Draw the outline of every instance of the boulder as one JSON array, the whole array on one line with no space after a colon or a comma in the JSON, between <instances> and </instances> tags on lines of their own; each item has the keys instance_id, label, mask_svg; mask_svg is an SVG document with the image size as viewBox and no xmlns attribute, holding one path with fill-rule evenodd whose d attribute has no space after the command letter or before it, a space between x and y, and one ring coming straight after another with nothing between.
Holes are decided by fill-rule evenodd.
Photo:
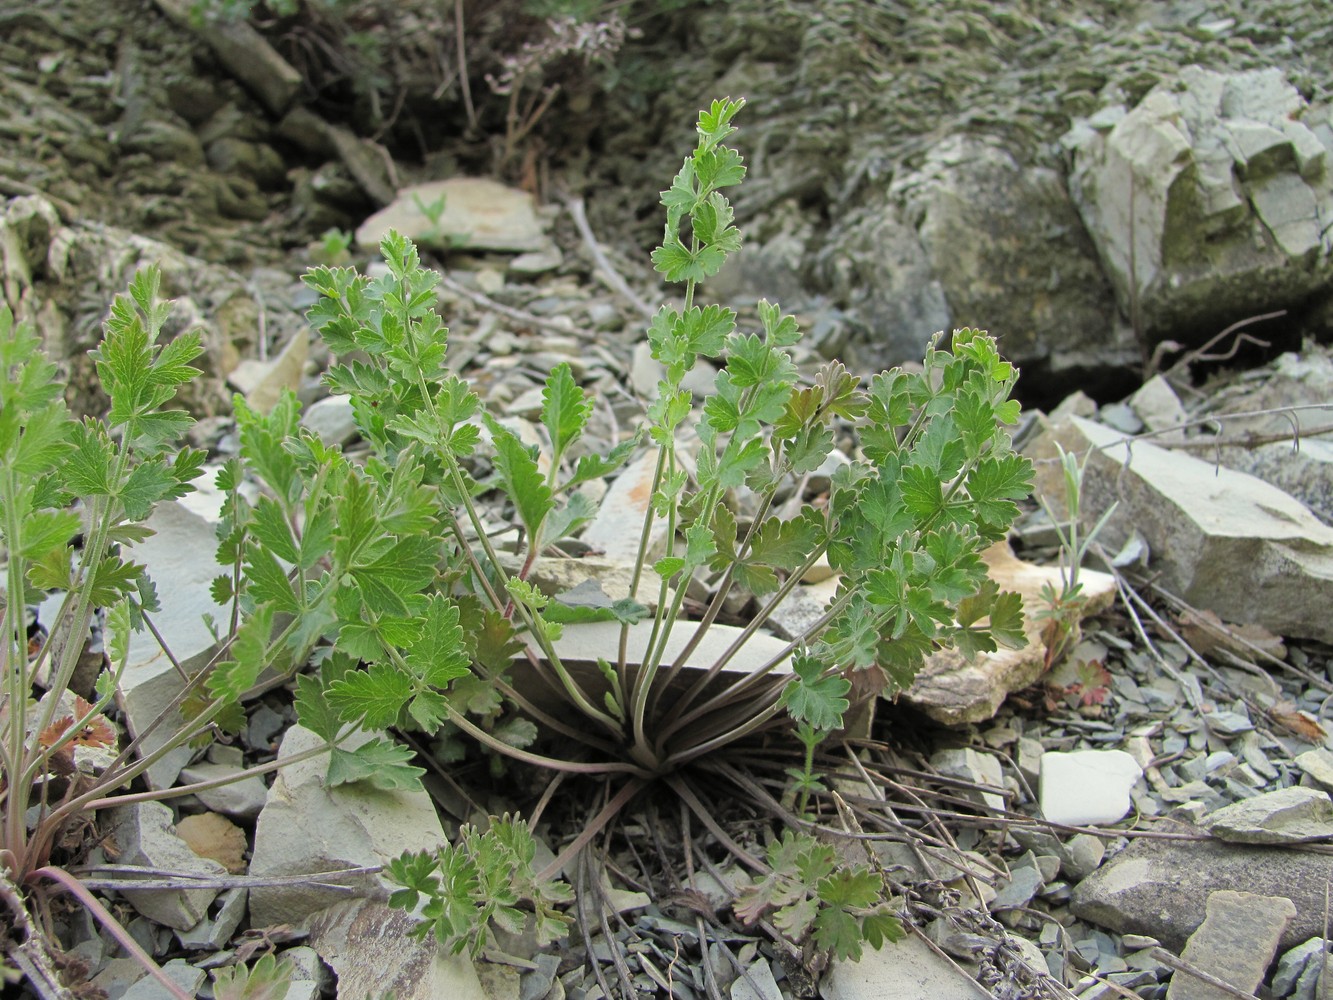
<instances>
[{"instance_id":1,"label":"boulder","mask_svg":"<svg viewBox=\"0 0 1333 1000\"><path fill-rule=\"evenodd\" d=\"M1133 109L1113 104L1076 123L1062 141L1072 151L1071 193L1114 288L1121 311L1135 321L1151 341L1200 339L1240 318L1297 303L1328 287L1333 274L1333 239L1324 222L1333 214L1333 135L1324 125L1330 109L1310 106L1279 68L1224 73L1189 65L1151 90Z\"/></svg>"},{"instance_id":2,"label":"boulder","mask_svg":"<svg viewBox=\"0 0 1333 1000\"><path fill-rule=\"evenodd\" d=\"M1028 163L996 141L972 135L952 135L932 145L919 169L901 172L884 193L837 224L818 263L819 275L872 333L874 361L893 365L918 359L931 332L965 326L979 326L998 336L1007 359L1063 379L1104 380L1111 368L1130 369L1138 360L1132 332L1116 323L1112 293L1057 170Z\"/></svg>"},{"instance_id":3,"label":"boulder","mask_svg":"<svg viewBox=\"0 0 1333 1000\"><path fill-rule=\"evenodd\" d=\"M1114 552L1137 530L1150 549L1153 569L1165 588L1195 607L1212 611L1227 622L1261 625L1279 636L1298 636L1333 641L1333 620L1326 612L1333 603L1333 531L1290 495L1256 478L1143 441L1129 443L1121 433L1074 416L1037 441L1029 452L1037 464L1037 489L1061 515L1063 490L1055 458L1054 441L1078 455L1092 450L1084 482L1083 517L1088 528L1118 499L1120 506L1103 531L1101 542Z\"/></svg>"}]
</instances>

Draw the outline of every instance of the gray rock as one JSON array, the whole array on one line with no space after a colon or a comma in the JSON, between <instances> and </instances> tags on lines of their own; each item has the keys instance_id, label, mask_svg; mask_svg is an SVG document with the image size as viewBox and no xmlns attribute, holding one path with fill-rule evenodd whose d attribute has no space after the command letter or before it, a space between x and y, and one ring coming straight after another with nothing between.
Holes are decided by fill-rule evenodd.
<instances>
[{"instance_id":1,"label":"gray rock","mask_svg":"<svg viewBox=\"0 0 1333 1000\"><path fill-rule=\"evenodd\" d=\"M1264 482L1199 459L1140 441L1129 446L1116 431L1074 416L1034 443L1029 453L1036 460L1055 456L1054 440L1076 454L1093 449L1084 482L1083 513L1089 528L1115 500L1121 504L1101 536L1104 546L1117 549L1135 530L1145 538L1164 586L1193 606L1210 610L1228 622L1261 624L1275 634L1333 640L1333 620L1325 612L1333 603L1333 530L1292 497ZM1062 515L1063 490L1053 466L1038 462L1037 488Z\"/></svg>"},{"instance_id":2,"label":"gray rock","mask_svg":"<svg viewBox=\"0 0 1333 1000\"><path fill-rule=\"evenodd\" d=\"M1323 748L1318 748L1298 755L1294 761L1304 774L1327 791L1333 791L1333 752Z\"/></svg>"},{"instance_id":3,"label":"gray rock","mask_svg":"<svg viewBox=\"0 0 1333 1000\"><path fill-rule=\"evenodd\" d=\"M978 752L970 748L939 750L930 757L930 764L943 775L980 785L985 785L1003 788L1003 773L999 760L993 755ZM973 799L989 809L1002 812L1006 806L1004 797L993 792L963 790L956 793Z\"/></svg>"},{"instance_id":4,"label":"gray rock","mask_svg":"<svg viewBox=\"0 0 1333 1000\"><path fill-rule=\"evenodd\" d=\"M158 802L144 802L118 808L112 813L113 835L120 854L117 863L154 869L160 871L217 877L226 875L226 869L216 862L199 857L174 833L172 810ZM121 894L142 916L180 931L188 931L207 916L208 908L219 892L215 889L200 888L173 890L121 890Z\"/></svg>"},{"instance_id":5,"label":"gray rock","mask_svg":"<svg viewBox=\"0 0 1333 1000\"><path fill-rule=\"evenodd\" d=\"M301 424L316 434L325 445L347 445L360 434L356 424L350 397L343 395L336 395L317 400L305 411L301 418Z\"/></svg>"},{"instance_id":6,"label":"gray rock","mask_svg":"<svg viewBox=\"0 0 1333 1000\"><path fill-rule=\"evenodd\" d=\"M1280 938L1297 911L1289 899L1279 896L1267 896L1229 890L1219 890L1210 894L1207 900L1205 920L1191 936L1181 956L1185 960L1244 992L1252 993L1256 990L1277 950ZM1218 988L1178 971L1173 977L1167 995L1168 1000L1218 1000Z\"/></svg>"},{"instance_id":7,"label":"gray rock","mask_svg":"<svg viewBox=\"0 0 1333 1000\"><path fill-rule=\"evenodd\" d=\"M894 364L917 357L929 333L965 326L984 327L1001 338L1006 356L1020 365L1066 377L1085 373L1104 378L1107 366L1135 364L1132 337L1115 324L1112 293L1058 171L1031 163L992 138L954 134L931 144L919 169L899 172L888 189L886 201L848 218L828 240L843 258L823 267L838 288L859 281L861 291L848 288L850 302L873 333L884 360Z\"/></svg>"},{"instance_id":8,"label":"gray rock","mask_svg":"<svg viewBox=\"0 0 1333 1000\"><path fill-rule=\"evenodd\" d=\"M432 801L425 792L382 791L362 783L326 788L323 781L328 765L327 755L320 754L280 769L257 822L250 875L287 875L381 864L409 850L430 850L446 842ZM314 886L296 885L253 887L250 896L251 924L257 927L299 922L311 913L347 896ZM296 725L285 734L279 752L279 760L322 745L319 736ZM371 734L357 733L342 746L353 749L371 738ZM354 884L362 893L379 891L373 879Z\"/></svg>"},{"instance_id":9,"label":"gray rock","mask_svg":"<svg viewBox=\"0 0 1333 1000\"><path fill-rule=\"evenodd\" d=\"M214 17L200 22L192 17L189 0L156 0L159 9L181 27L194 29L202 41L209 45L221 63L233 74L254 92L272 114L279 116L290 106L303 84L302 75L276 52L262 35L247 20Z\"/></svg>"},{"instance_id":10,"label":"gray rock","mask_svg":"<svg viewBox=\"0 0 1333 1000\"><path fill-rule=\"evenodd\" d=\"M170 980L178 986L188 995L196 995L206 977L206 973L180 959L175 959L162 966L162 970ZM121 1000L175 1000L174 995L152 975L146 975L131 986L122 994Z\"/></svg>"},{"instance_id":11,"label":"gray rock","mask_svg":"<svg viewBox=\"0 0 1333 1000\"><path fill-rule=\"evenodd\" d=\"M446 956L432 936L416 937L409 934L416 921L404 911L389 909L384 903L372 900L356 900L335 905L313 915L309 921L309 944L333 968L338 978L339 997L380 997L390 990L397 1000L489 1000L471 961L464 956Z\"/></svg>"},{"instance_id":12,"label":"gray rock","mask_svg":"<svg viewBox=\"0 0 1333 1000\"><path fill-rule=\"evenodd\" d=\"M748 975L738 977L732 984L730 990L731 1000L782 1000L783 994L776 981L768 961L761 957L749 965L746 971Z\"/></svg>"},{"instance_id":13,"label":"gray rock","mask_svg":"<svg viewBox=\"0 0 1333 1000\"><path fill-rule=\"evenodd\" d=\"M903 941L875 950L867 948L859 962L833 961L819 984L820 996L825 1000L920 1000L926 996L934 1000L975 1000L979 995L976 983L952 962L939 955L918 935L910 933Z\"/></svg>"},{"instance_id":14,"label":"gray rock","mask_svg":"<svg viewBox=\"0 0 1333 1000\"><path fill-rule=\"evenodd\" d=\"M1061 854L1062 868L1069 878L1079 880L1086 878L1100 866L1105 855L1105 844L1100 838L1089 834L1077 834L1066 843Z\"/></svg>"},{"instance_id":15,"label":"gray rock","mask_svg":"<svg viewBox=\"0 0 1333 1000\"><path fill-rule=\"evenodd\" d=\"M1129 400L1129 405L1148 431L1157 432L1180 425L1187 420L1187 414L1182 403L1169 383L1160 375L1154 375L1137 390ZM1170 431L1154 438L1162 442L1183 440L1183 431Z\"/></svg>"},{"instance_id":16,"label":"gray rock","mask_svg":"<svg viewBox=\"0 0 1333 1000\"><path fill-rule=\"evenodd\" d=\"M183 947L189 949L217 951L224 948L235 932L246 912L248 893L243 887L223 891L219 897L221 901L214 916L203 919L193 929L176 934Z\"/></svg>"},{"instance_id":17,"label":"gray rock","mask_svg":"<svg viewBox=\"0 0 1333 1000\"><path fill-rule=\"evenodd\" d=\"M1156 840L1138 839L1074 888L1070 903L1076 916L1113 931L1151 935L1172 949L1179 949L1205 918L1205 899L1216 889L1231 889L1263 895L1281 894L1295 903L1297 914L1282 936L1281 945L1288 948L1319 934L1323 926L1325 881L1333 879L1333 857L1294 848L1284 850L1207 841ZM1159 828L1168 832L1194 833L1194 827L1165 823Z\"/></svg>"},{"instance_id":18,"label":"gray rock","mask_svg":"<svg viewBox=\"0 0 1333 1000\"><path fill-rule=\"evenodd\" d=\"M1224 807L1204 817L1201 824L1215 835L1230 842L1264 844L1294 843L1333 838L1333 803L1326 792L1310 788L1294 786L1252 797Z\"/></svg>"},{"instance_id":19,"label":"gray rock","mask_svg":"<svg viewBox=\"0 0 1333 1000\"><path fill-rule=\"evenodd\" d=\"M1319 220L1333 212L1333 177L1321 168L1331 150L1301 119L1307 108L1302 97L1277 68L1225 74L1191 65L1150 92L1133 110L1106 109L1092 120L1077 123L1063 141L1074 152L1070 191L1112 282L1123 315L1136 317L1152 340L1220 328L1233 320L1304 299L1328 283L1333 243Z\"/></svg>"},{"instance_id":20,"label":"gray rock","mask_svg":"<svg viewBox=\"0 0 1333 1000\"><path fill-rule=\"evenodd\" d=\"M1292 495L1306 505L1327 524L1333 524L1333 442L1321 438L1302 437L1297 448L1292 441L1274 442L1250 449L1232 448L1223 450L1223 460L1227 466L1261 479Z\"/></svg>"},{"instance_id":21,"label":"gray rock","mask_svg":"<svg viewBox=\"0 0 1333 1000\"><path fill-rule=\"evenodd\" d=\"M266 800L268 789L260 776L249 776L228 784L192 793L210 810L233 818L244 819L253 819L258 816ZM242 768L230 765L202 762L183 769L180 774L181 784L200 783L233 776L243 772Z\"/></svg>"},{"instance_id":22,"label":"gray rock","mask_svg":"<svg viewBox=\"0 0 1333 1000\"><path fill-rule=\"evenodd\" d=\"M1271 985L1273 995L1280 998L1290 997L1294 1000L1317 1000L1317 989L1323 968L1323 954L1325 939L1316 937L1288 950L1278 961Z\"/></svg>"}]
</instances>

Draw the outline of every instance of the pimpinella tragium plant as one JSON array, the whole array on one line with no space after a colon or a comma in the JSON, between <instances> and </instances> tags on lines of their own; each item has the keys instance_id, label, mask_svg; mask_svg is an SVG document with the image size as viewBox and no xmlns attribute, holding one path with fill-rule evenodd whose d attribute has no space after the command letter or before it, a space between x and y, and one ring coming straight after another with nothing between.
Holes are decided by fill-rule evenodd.
<instances>
[{"instance_id":1,"label":"pimpinella tragium plant","mask_svg":"<svg viewBox=\"0 0 1333 1000\"><path fill-rule=\"evenodd\" d=\"M202 352L198 330L158 343L171 306L159 296L160 272L148 267L113 303L93 359L111 406L105 419L75 420L64 407L63 385L30 324L16 323L8 308L0 308L0 607L3 631L0 635L0 792L0 896L6 905L0 920L15 932L4 937L8 962L41 988L63 989L51 953L46 905L50 891L70 892L175 996L185 997L93 895L59 863L85 854L91 815L101 808L190 792L190 788L129 793L126 787L166 754L210 738L224 718L238 711L246 671L224 656L192 677L181 676L180 693L156 720L142 720L140 733L124 742L107 714L130 661L132 632L157 637L152 618L161 609L153 582L128 548L152 534L147 520L157 504L185 496L201 473L206 453L180 444L193 421L183 410L168 408L180 388L200 373L190 363ZM85 655L90 626L98 620L104 637L105 661L86 700L70 690ZM58 610L41 624L47 632L30 636L29 610L51 595ZM225 651L236 636L222 636ZM258 645L253 628L245 641ZM179 712L191 701L184 724Z\"/></svg>"},{"instance_id":2,"label":"pimpinella tragium plant","mask_svg":"<svg viewBox=\"0 0 1333 1000\"><path fill-rule=\"evenodd\" d=\"M333 391L347 394L372 456L360 467L298 432L291 398L263 417L239 405L243 456L266 486L243 558L250 613L291 615L305 639L331 639L316 672L297 677L300 721L333 743L345 725L472 737L495 755L567 772L606 775L620 786L570 849L579 848L649 781L661 778L710 823L688 784L739 743L767 738L803 754L802 796L818 793L812 749L843 725L854 685L864 698L905 689L929 652L950 644L972 653L1023 643L1021 602L988 579L981 551L1002 538L1030 487L1031 465L1013 451L1005 427L1017 421L1016 370L999 356L993 338L974 330L954 331L948 351L932 340L920 371L888 370L863 383L835 361L802 378L789 352L801 336L795 319L760 301L757 328L743 331L733 310L697 301L701 287L742 243L725 191L744 178L743 158L726 143L743 102L726 100L699 114L697 144L662 197L667 226L652 263L684 296L656 313L645 335L664 372L639 434L601 455L583 442L594 403L565 363L551 371L543 393L541 446L525 445L514 428L488 414L470 385L447 367L447 333L436 310L435 278L409 242L391 232L380 245L386 272L374 280L351 269L316 268L305 279L321 296L309 316L334 354L348 359L326 375ZM554 543L579 531L596 511L583 485L612 474L641 446L651 450L654 468L629 598L592 607L539 591L532 571ZM486 867L526 856L525 839L504 825L491 837L514 842L506 850L478 839L391 865L400 906L429 901L425 925L453 947L478 950L486 935ZM786 922L848 956L884 934L862 870L846 885L813 862L800 890L779 883L744 911L752 919L794 893L807 891L801 912L833 908L843 917ZM741 676L725 671L821 557L842 576L837 593L816 621ZM358 750L335 750L328 780L412 784L419 772L399 745L380 737ZM787 512L777 498L826 462L843 429L859 435L858 455L833 475L826 502ZM756 596L759 608L703 672L685 669L733 593ZM590 672L563 661L563 634L595 619L620 625ZM484 510L498 498L521 532L513 551L498 551ZM522 660L565 707L545 712L514 680L514 662ZM534 908L549 933L559 928L540 889L524 869L525 893L507 909ZM704 357L719 368L711 392L698 410L685 379ZM750 862L760 872L814 850L812 840ZM684 597L693 582L710 594L701 614L687 619ZM652 550L655 525L663 527L664 549ZM743 510L732 501L740 490L754 498Z\"/></svg>"}]
</instances>

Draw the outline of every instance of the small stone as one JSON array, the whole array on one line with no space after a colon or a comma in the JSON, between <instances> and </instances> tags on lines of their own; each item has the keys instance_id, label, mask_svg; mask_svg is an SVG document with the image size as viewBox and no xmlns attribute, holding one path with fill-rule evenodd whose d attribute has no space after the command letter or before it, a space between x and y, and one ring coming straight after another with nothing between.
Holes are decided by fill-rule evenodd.
<instances>
[{"instance_id":1,"label":"small stone","mask_svg":"<svg viewBox=\"0 0 1333 1000\"><path fill-rule=\"evenodd\" d=\"M980 753L970 748L940 750L930 757L930 764L943 775L964 780L976 784L1003 788L1003 773L998 759L992 755ZM963 789L962 794L993 810L1002 811L1005 807L1005 800L1001 795L991 792Z\"/></svg>"},{"instance_id":2,"label":"small stone","mask_svg":"<svg viewBox=\"0 0 1333 1000\"><path fill-rule=\"evenodd\" d=\"M1325 940L1316 936L1285 952L1279 960L1272 980L1271 989L1274 996L1283 998L1290 997L1294 1000L1316 1000L1316 987L1322 971L1322 953Z\"/></svg>"},{"instance_id":3,"label":"small stone","mask_svg":"<svg viewBox=\"0 0 1333 1000\"><path fill-rule=\"evenodd\" d=\"M1068 877L1077 880L1081 880L1096 871L1105 855L1105 845L1101 839L1091 834L1077 834L1068 841L1064 848L1063 868Z\"/></svg>"},{"instance_id":4,"label":"small stone","mask_svg":"<svg viewBox=\"0 0 1333 1000\"><path fill-rule=\"evenodd\" d=\"M154 869L207 876L221 876L227 872L218 862L199 857L173 830L171 810L159 802L144 802L118 808L113 813L112 830L120 855L117 863ZM199 888L174 890L121 890L121 894L144 916L160 924L179 930L188 930L204 918L217 893L216 889Z\"/></svg>"},{"instance_id":5,"label":"small stone","mask_svg":"<svg viewBox=\"0 0 1333 1000\"><path fill-rule=\"evenodd\" d=\"M732 1000L783 1000L783 996L767 960L760 958L747 968L747 975L738 977L731 986L730 993Z\"/></svg>"},{"instance_id":6,"label":"small stone","mask_svg":"<svg viewBox=\"0 0 1333 1000\"><path fill-rule=\"evenodd\" d=\"M175 959L162 966L162 972L188 995L195 995L203 984L206 977L205 972L180 959ZM146 975L122 994L121 1000L175 1000L174 996L153 975Z\"/></svg>"},{"instance_id":7,"label":"small stone","mask_svg":"<svg viewBox=\"0 0 1333 1000\"><path fill-rule=\"evenodd\" d=\"M1205 921L1191 936L1182 954L1183 959L1244 992L1252 993L1259 985L1277 949L1283 933L1297 912L1291 899L1218 889L1207 898ZM1172 979L1166 1000L1218 1000L1223 995L1216 988L1193 977L1177 973Z\"/></svg>"},{"instance_id":8,"label":"small stone","mask_svg":"<svg viewBox=\"0 0 1333 1000\"><path fill-rule=\"evenodd\" d=\"M245 832L223 816L215 813L203 813L182 818L176 825L176 833L198 856L216 861L233 874L244 872L247 866L244 856L247 846Z\"/></svg>"},{"instance_id":9,"label":"small stone","mask_svg":"<svg viewBox=\"0 0 1333 1000\"><path fill-rule=\"evenodd\" d=\"M223 891L218 898L220 902L215 905L216 915L202 920L191 930L177 933L177 938L185 949L217 951L225 947L238 927L246 912L248 897L248 891L242 887Z\"/></svg>"},{"instance_id":10,"label":"small stone","mask_svg":"<svg viewBox=\"0 0 1333 1000\"><path fill-rule=\"evenodd\" d=\"M1324 748L1318 748L1298 755L1295 759L1296 764L1306 776L1310 778L1325 790L1333 791L1333 753Z\"/></svg>"},{"instance_id":11,"label":"small stone","mask_svg":"<svg viewBox=\"0 0 1333 1000\"><path fill-rule=\"evenodd\" d=\"M1109 824L1120 821L1130 810L1130 790L1142 775L1140 767L1128 753L1120 750L1088 750L1068 753L1048 751L1041 759L1040 803L1043 814L1048 821L1072 826Z\"/></svg>"},{"instance_id":12,"label":"small stone","mask_svg":"<svg viewBox=\"0 0 1333 1000\"><path fill-rule=\"evenodd\" d=\"M990 904L992 910L1010 909L1027 905L1044 883L1041 874L1033 865L1014 869L1010 880L1000 887L995 900Z\"/></svg>"},{"instance_id":13,"label":"small stone","mask_svg":"<svg viewBox=\"0 0 1333 1000\"><path fill-rule=\"evenodd\" d=\"M350 397L345 395L334 395L317 400L302 415L301 424L316 434L326 446L346 445L356 438L359 432L355 422L352 403Z\"/></svg>"},{"instance_id":14,"label":"small stone","mask_svg":"<svg viewBox=\"0 0 1333 1000\"><path fill-rule=\"evenodd\" d=\"M267 788L262 778L254 774L227 784L193 793L210 810L232 818L251 819L257 817L264 804L267 794ZM244 773L243 768L208 762L202 762L181 770L181 784L201 783Z\"/></svg>"},{"instance_id":15,"label":"small stone","mask_svg":"<svg viewBox=\"0 0 1333 1000\"><path fill-rule=\"evenodd\" d=\"M1242 843L1292 843L1333 838L1333 802L1324 791L1297 786L1264 794L1219 809L1204 817L1202 825L1216 836L1231 842Z\"/></svg>"}]
</instances>

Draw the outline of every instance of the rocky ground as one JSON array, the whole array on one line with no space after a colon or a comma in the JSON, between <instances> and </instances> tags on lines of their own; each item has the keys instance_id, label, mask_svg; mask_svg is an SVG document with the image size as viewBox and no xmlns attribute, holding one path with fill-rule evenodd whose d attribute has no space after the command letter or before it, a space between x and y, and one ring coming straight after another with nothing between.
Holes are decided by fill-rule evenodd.
<instances>
[{"instance_id":1,"label":"rocky ground","mask_svg":"<svg viewBox=\"0 0 1333 1000\"><path fill-rule=\"evenodd\" d=\"M452 363L521 434L534 426L544 373L563 360L599 401L593 428L607 444L632 430L658 374L643 341L644 316L663 298L646 261L658 224L652 202L678 160L692 110L714 93L744 93L751 102L740 139L753 173L737 211L752 243L710 292L752 317L756 295L781 296L810 332L803 367L840 353L867 367L919 358L925 334L967 323L994 329L1023 368L1028 411L1019 433L1051 512L1033 505L991 566L1034 609L1059 575L1055 521L1066 514L1056 446L1088 452L1084 520L1119 502L1086 563L1087 620L1068 660L1048 671L1040 621L1030 620L1030 648L969 663L939 655L899 704L882 706L858 754L832 758L843 794L882 825L875 851L917 933L856 963L833 963L815 986L783 950L730 920L726 887L744 878L655 800L607 842L607 871L567 873L594 914L556 951L507 938L474 964L413 940L363 881L354 893L279 882L282 876L374 866L405 849L438 845L464 822L535 803L542 782L513 770L496 782L475 759L442 769L431 796L327 790L313 761L166 804L143 804L98 817L117 864L202 877L194 889L105 891L135 936L188 991L209 992L208 971L274 948L297 964L293 996L589 998L612 994L756 997L1323 997L1332 855L1333 535L1333 357L1327 348L1333 291L1333 114L1327 53L1333 15L1302 3L1041 4L845 5L712 5L627 44L620 95L554 105L540 154L524 163L467 130L458 92L441 91L458 140L408 152L414 103L376 141L365 99L349 99L346 119L277 30L230 47L190 29L181 4L63 2L1 11L0 261L6 302L36 326L71 375L71 405L92 413L103 403L86 357L111 297L144 262L162 263L176 329L204 329L206 375L189 400L199 444L218 462L236 451L230 392L262 410L290 387L325 442L360 448L349 408L319 383L330 358L305 327L304 267L325 260L375 269L377 237L389 222L423 242L440 273ZM208 588L220 498L205 491L154 514L155 536L136 548L165 596L160 628L187 669L212 655ZM152 787L201 782L300 751L310 741L281 689L254 700L240 743L164 759L148 776ZM562 591L593 577L614 595L647 470L633 463L609 488L579 547L551 564L543 586ZM113 998L163 995L77 910L59 930L94 985ZM141 642L119 705L131 733L171 698L175 675ZM596 806L571 793L539 830L557 852ZM808 577L777 619L792 630L822 608L836 582ZM720 801L717 818L742 829L752 819ZM115 882L93 856L83 874L95 886Z\"/></svg>"}]
</instances>

